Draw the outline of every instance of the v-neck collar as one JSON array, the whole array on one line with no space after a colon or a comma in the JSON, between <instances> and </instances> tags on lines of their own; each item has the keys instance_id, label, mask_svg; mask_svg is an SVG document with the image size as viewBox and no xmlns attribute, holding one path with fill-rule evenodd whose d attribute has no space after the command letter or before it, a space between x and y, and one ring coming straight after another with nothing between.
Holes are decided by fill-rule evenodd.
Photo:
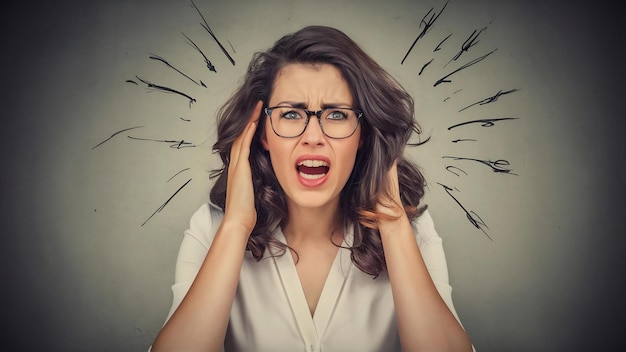
<instances>
[{"instance_id":1,"label":"v-neck collar","mask_svg":"<svg viewBox=\"0 0 626 352\"><path fill-rule=\"evenodd\" d=\"M332 316L349 273L352 268L349 248L347 250L347 239L352 237L352 231L347 229L344 233L344 239L338 251L329 271L313 315L311 316L308 305L292 255L288 251L283 255L273 257L283 287L306 346L318 346L320 340L323 336ZM276 238L286 245L286 239L280 227L276 232Z\"/></svg>"}]
</instances>

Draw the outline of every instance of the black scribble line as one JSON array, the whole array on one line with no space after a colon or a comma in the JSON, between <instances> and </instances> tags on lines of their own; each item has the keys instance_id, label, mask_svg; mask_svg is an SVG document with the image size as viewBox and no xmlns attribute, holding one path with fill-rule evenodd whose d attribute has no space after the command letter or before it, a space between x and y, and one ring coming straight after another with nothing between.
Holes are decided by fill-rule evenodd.
<instances>
[{"instance_id":1,"label":"black scribble line","mask_svg":"<svg viewBox=\"0 0 626 352\"><path fill-rule=\"evenodd\" d=\"M405 55L401 62L401 66L415 46L419 39L423 38L425 35L432 27L441 14L442 14L448 3L447 0L443 7L439 13L433 12L434 8L431 8L428 12L422 19L418 28L421 28L424 23L424 28L418 36L414 41ZM425 18L431 15L427 21Z\"/></svg>"},{"instance_id":2,"label":"black scribble line","mask_svg":"<svg viewBox=\"0 0 626 352\"><path fill-rule=\"evenodd\" d=\"M473 226L482 231L489 240L494 241L484 229L489 229L486 224L478 214L473 211L468 211L463 205L457 198L453 196L451 192L453 189L441 183L437 182L438 184L442 186L444 190L459 206L465 213L467 218Z\"/></svg>"},{"instance_id":3,"label":"black scribble line","mask_svg":"<svg viewBox=\"0 0 626 352\"><path fill-rule=\"evenodd\" d=\"M138 83L133 80L129 79L125 81L125 82L129 83L134 83L132 84L138 85Z\"/></svg>"},{"instance_id":4,"label":"black scribble line","mask_svg":"<svg viewBox=\"0 0 626 352\"><path fill-rule=\"evenodd\" d=\"M494 50L480 57L469 62L458 68L442 78L435 82L433 86L435 87L442 83L448 83L452 82L452 81L448 79L448 78L456 73L473 65L481 61L496 51L498 49L494 49Z\"/></svg>"},{"instance_id":5,"label":"black scribble line","mask_svg":"<svg viewBox=\"0 0 626 352\"><path fill-rule=\"evenodd\" d=\"M501 90L494 95L492 96L479 101L465 107L458 111L461 112L473 106L478 105L484 105L497 101L499 97L503 96L504 95L516 92L520 90L515 88L504 92Z\"/></svg>"},{"instance_id":6,"label":"black scribble line","mask_svg":"<svg viewBox=\"0 0 626 352\"><path fill-rule=\"evenodd\" d=\"M149 57L150 59L159 61L163 63L167 66L174 70L197 85L201 86L202 84L198 82L172 65L167 61L163 58L157 55L153 54L152 53Z\"/></svg>"},{"instance_id":7,"label":"black scribble line","mask_svg":"<svg viewBox=\"0 0 626 352\"><path fill-rule=\"evenodd\" d=\"M190 168L186 168L182 170L181 170L174 175L169 179L166 181L169 182L173 179L180 174L185 171L190 170Z\"/></svg>"},{"instance_id":8,"label":"black scribble line","mask_svg":"<svg viewBox=\"0 0 626 352\"><path fill-rule=\"evenodd\" d=\"M445 41L446 41L451 37L452 33L451 33L438 44L433 51L433 52L437 52L437 51L441 50L441 47Z\"/></svg>"},{"instance_id":9,"label":"black scribble line","mask_svg":"<svg viewBox=\"0 0 626 352\"><path fill-rule=\"evenodd\" d=\"M450 62L458 60L464 52L468 52L470 48L478 43L479 41L477 40L479 35L487 28L485 27L479 30L478 33L475 29L467 40L462 44L461 49L461 50L450 59L451 60L442 67L445 68Z\"/></svg>"},{"instance_id":10,"label":"black scribble line","mask_svg":"<svg viewBox=\"0 0 626 352\"><path fill-rule=\"evenodd\" d=\"M429 141L431 138L431 136L425 137L423 140L420 133L419 135L418 133L417 140L418 141L413 142L409 141L407 142L407 146L414 147L420 146L425 143Z\"/></svg>"},{"instance_id":11,"label":"black scribble line","mask_svg":"<svg viewBox=\"0 0 626 352\"><path fill-rule=\"evenodd\" d=\"M432 59L425 64L423 65L418 74L419 75L421 75L426 67L431 64L434 59L434 58Z\"/></svg>"},{"instance_id":12,"label":"black scribble line","mask_svg":"<svg viewBox=\"0 0 626 352\"><path fill-rule=\"evenodd\" d=\"M208 32L218 45L222 51L226 56L234 67L235 63L233 59L214 34L203 15L192 0L191 2L193 6L196 10L202 19L204 23L201 23L202 27Z\"/></svg>"},{"instance_id":13,"label":"black scribble line","mask_svg":"<svg viewBox=\"0 0 626 352\"><path fill-rule=\"evenodd\" d=\"M448 127L448 130L458 127L470 124L479 123L483 127L493 127L495 124L495 122L509 120L514 120L519 118L492 118L490 119L481 119L468 121L464 122Z\"/></svg>"},{"instance_id":14,"label":"black scribble line","mask_svg":"<svg viewBox=\"0 0 626 352\"><path fill-rule=\"evenodd\" d=\"M179 149L195 147L197 146L193 144L184 140L164 140L152 139L135 137L131 136L126 136L129 138L134 140L145 141L159 142L164 143L169 143L171 148Z\"/></svg>"},{"instance_id":15,"label":"black scribble line","mask_svg":"<svg viewBox=\"0 0 626 352\"><path fill-rule=\"evenodd\" d=\"M151 215L143 222L141 226L143 226L155 215L164 209L171 200L193 179L190 179L180 187L169 199L165 202Z\"/></svg>"},{"instance_id":16,"label":"black scribble line","mask_svg":"<svg viewBox=\"0 0 626 352\"><path fill-rule=\"evenodd\" d=\"M182 33L186 38L188 40L187 43L192 46L202 55L208 69L213 72L217 73L215 66L212 63L207 57L204 53L188 36L183 33Z\"/></svg>"},{"instance_id":17,"label":"black scribble line","mask_svg":"<svg viewBox=\"0 0 626 352\"><path fill-rule=\"evenodd\" d=\"M445 159L462 160L478 162L490 167L493 172L513 175L517 176L517 174L511 172L512 170L506 167L510 166L510 162L506 160L500 159L493 161L462 157L448 156L441 156Z\"/></svg>"},{"instance_id":18,"label":"black scribble line","mask_svg":"<svg viewBox=\"0 0 626 352\"><path fill-rule=\"evenodd\" d=\"M455 139L457 140L452 140L453 143L455 143L467 141L478 141L475 139Z\"/></svg>"},{"instance_id":19,"label":"black scribble line","mask_svg":"<svg viewBox=\"0 0 626 352\"><path fill-rule=\"evenodd\" d=\"M179 117L180 120L187 122L191 122L191 120L190 119L186 119L182 117Z\"/></svg>"},{"instance_id":20,"label":"black scribble line","mask_svg":"<svg viewBox=\"0 0 626 352\"><path fill-rule=\"evenodd\" d=\"M463 90L464 89L459 89L455 91L451 94L454 95L455 95ZM451 96L446 98L443 101L445 102L452 98Z\"/></svg>"},{"instance_id":21,"label":"black scribble line","mask_svg":"<svg viewBox=\"0 0 626 352\"><path fill-rule=\"evenodd\" d=\"M117 135L124 132L135 129L145 127L143 126L135 126L137 127L132 127L121 130L114 133L108 138L91 148L91 150L93 150L111 139Z\"/></svg>"},{"instance_id":22,"label":"black scribble line","mask_svg":"<svg viewBox=\"0 0 626 352\"><path fill-rule=\"evenodd\" d=\"M447 166L446 165L446 170L456 175L456 176L460 176L460 175L450 169L455 169L465 174L465 175L469 175L465 171L455 166L451 165Z\"/></svg>"},{"instance_id":23,"label":"black scribble line","mask_svg":"<svg viewBox=\"0 0 626 352\"><path fill-rule=\"evenodd\" d=\"M144 80L136 76L141 82L145 84L150 88L168 93L172 93L180 95L187 98L189 101L189 106L191 109L191 105L196 102L196 99L184 93L168 87L157 85L146 80Z\"/></svg>"}]
</instances>

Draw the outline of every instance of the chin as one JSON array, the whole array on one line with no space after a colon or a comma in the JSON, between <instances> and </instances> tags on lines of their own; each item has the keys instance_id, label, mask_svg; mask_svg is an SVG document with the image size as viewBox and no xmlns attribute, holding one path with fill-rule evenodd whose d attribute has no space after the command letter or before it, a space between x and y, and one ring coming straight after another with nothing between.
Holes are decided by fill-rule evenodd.
<instances>
[{"instance_id":1,"label":"chin","mask_svg":"<svg viewBox=\"0 0 626 352\"><path fill-rule=\"evenodd\" d=\"M321 208L325 206L337 204L339 199L339 194L335 195L330 195L324 192L308 191L300 191L296 194L288 195L289 202L298 207L305 208Z\"/></svg>"}]
</instances>

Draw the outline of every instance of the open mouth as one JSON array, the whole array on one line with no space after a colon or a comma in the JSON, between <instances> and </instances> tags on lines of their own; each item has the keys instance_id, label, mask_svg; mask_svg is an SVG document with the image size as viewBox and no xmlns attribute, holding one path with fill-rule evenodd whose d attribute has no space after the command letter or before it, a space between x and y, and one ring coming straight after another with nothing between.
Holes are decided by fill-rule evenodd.
<instances>
[{"instance_id":1,"label":"open mouth","mask_svg":"<svg viewBox=\"0 0 626 352\"><path fill-rule=\"evenodd\" d=\"M303 178L311 180L319 179L323 177L328 173L329 169L328 163L322 160L303 160L297 163L296 168L300 176Z\"/></svg>"}]
</instances>

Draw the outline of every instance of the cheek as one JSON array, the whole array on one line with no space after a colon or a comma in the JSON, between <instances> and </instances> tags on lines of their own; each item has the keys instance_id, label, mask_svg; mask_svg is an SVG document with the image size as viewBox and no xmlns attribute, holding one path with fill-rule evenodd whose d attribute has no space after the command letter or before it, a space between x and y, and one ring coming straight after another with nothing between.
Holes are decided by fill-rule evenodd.
<instances>
[{"instance_id":1,"label":"cheek","mask_svg":"<svg viewBox=\"0 0 626 352\"><path fill-rule=\"evenodd\" d=\"M350 149L350 153L351 159L353 162L356 160L356 156L359 151L361 151L361 149L364 144L364 137L361 131L360 126L356 133L355 139L348 149Z\"/></svg>"},{"instance_id":2,"label":"cheek","mask_svg":"<svg viewBox=\"0 0 626 352\"><path fill-rule=\"evenodd\" d=\"M283 174L290 171L290 152L294 147L285 142L285 140L277 136L270 130L268 134L265 134L261 140L263 147L269 154L272 167L276 175L279 179L283 179Z\"/></svg>"},{"instance_id":3,"label":"cheek","mask_svg":"<svg viewBox=\"0 0 626 352\"><path fill-rule=\"evenodd\" d=\"M342 174L343 174L342 178L347 178L351 174L353 169L355 165L357 153L361 145L361 141L356 141L355 143L348 146L340 152L342 156L340 161L338 160L342 166Z\"/></svg>"}]
</instances>

